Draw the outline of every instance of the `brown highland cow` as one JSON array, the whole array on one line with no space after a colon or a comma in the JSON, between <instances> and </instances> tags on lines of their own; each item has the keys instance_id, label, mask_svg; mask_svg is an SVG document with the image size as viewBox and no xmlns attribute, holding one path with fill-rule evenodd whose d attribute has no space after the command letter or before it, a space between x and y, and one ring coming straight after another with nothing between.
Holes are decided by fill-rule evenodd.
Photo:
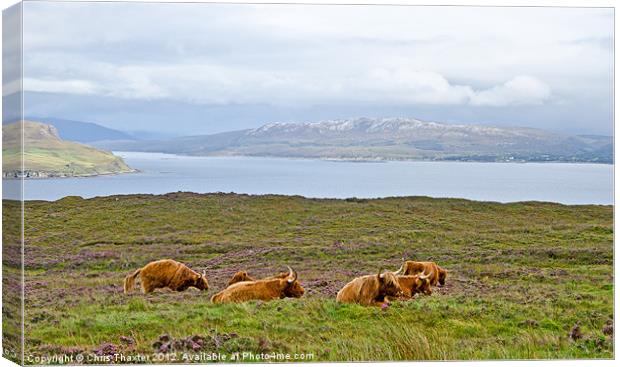
<instances>
[{"instance_id":1,"label":"brown highland cow","mask_svg":"<svg viewBox=\"0 0 620 367\"><path fill-rule=\"evenodd\" d=\"M389 302L388 296L395 298L403 294L396 276L391 272L386 272L382 274L379 271L379 274L362 276L354 279L345 285L337 294L336 301L344 303L358 303L362 305L374 305L381 306L385 301Z\"/></svg>"},{"instance_id":2,"label":"brown highland cow","mask_svg":"<svg viewBox=\"0 0 620 367\"><path fill-rule=\"evenodd\" d=\"M418 275L401 275L397 276L398 283L402 290L402 298L407 299L412 298L415 294L422 293L427 295L431 295L432 291L429 278L431 274L420 274Z\"/></svg>"},{"instance_id":3,"label":"brown highland cow","mask_svg":"<svg viewBox=\"0 0 620 367\"><path fill-rule=\"evenodd\" d=\"M236 283L244 281L255 281L256 279L250 276L248 272L244 270L235 273L231 279L229 280L228 285L229 286ZM262 278L263 280L276 279L283 279L288 277L290 273L286 272L281 272L280 274L264 278Z\"/></svg>"},{"instance_id":4,"label":"brown highland cow","mask_svg":"<svg viewBox=\"0 0 620 367\"><path fill-rule=\"evenodd\" d=\"M253 300L260 300L267 301L284 298L299 298L304 294L304 290L298 280L297 272L288 267L289 271L283 279L280 275L263 279L250 281L243 281L232 284L227 288L212 296L211 301L215 303L242 302Z\"/></svg>"},{"instance_id":5,"label":"brown highland cow","mask_svg":"<svg viewBox=\"0 0 620 367\"><path fill-rule=\"evenodd\" d=\"M134 286L135 279L139 274L142 291L144 293L149 293L158 288L168 288L174 291L183 291L190 287L194 287L200 290L207 290L209 287L205 271L201 274L194 271L182 263L169 259L165 259L151 262L126 277L124 283L124 292L127 293L131 291Z\"/></svg>"},{"instance_id":6,"label":"brown highland cow","mask_svg":"<svg viewBox=\"0 0 620 367\"><path fill-rule=\"evenodd\" d=\"M427 262L405 261L401 267L395 274L399 275L402 271L402 275L415 275L425 273L430 275L430 285L435 287L438 283L442 286L445 285L446 280L447 276L447 270L440 267L434 262Z\"/></svg>"},{"instance_id":7,"label":"brown highland cow","mask_svg":"<svg viewBox=\"0 0 620 367\"><path fill-rule=\"evenodd\" d=\"M255 279L250 276L249 275L247 271L237 271L233 276L230 280L229 279L228 286L229 286L236 283L244 281L254 281Z\"/></svg>"}]
</instances>

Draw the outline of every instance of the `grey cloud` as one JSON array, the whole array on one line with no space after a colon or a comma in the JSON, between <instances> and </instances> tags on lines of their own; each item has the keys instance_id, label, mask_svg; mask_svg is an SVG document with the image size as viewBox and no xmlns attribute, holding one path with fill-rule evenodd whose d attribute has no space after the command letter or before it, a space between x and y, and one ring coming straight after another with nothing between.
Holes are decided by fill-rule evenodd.
<instances>
[{"instance_id":1,"label":"grey cloud","mask_svg":"<svg viewBox=\"0 0 620 367\"><path fill-rule=\"evenodd\" d=\"M614 38L611 36L603 36L601 37L590 37L571 40L566 42L567 44L576 45L584 45L598 47L607 51L612 51L614 46Z\"/></svg>"},{"instance_id":2,"label":"grey cloud","mask_svg":"<svg viewBox=\"0 0 620 367\"><path fill-rule=\"evenodd\" d=\"M395 105L425 110L430 115L442 115L434 109L451 108L463 114L467 106L481 114L485 109L493 109L493 117L508 121L512 112L503 117L498 109L512 110L513 106L543 106L546 111L559 110L544 114L544 118L561 118L560 109L575 110L583 99L604 109L595 122L599 127L608 126L610 83L613 70L613 55L608 46L613 39L613 13L606 9L566 8L375 7L200 4L27 3L25 46L29 57L26 61L26 89L40 94L59 93L181 105L270 105L274 111L307 111L314 105L330 106L335 115L338 106L370 105L377 111L388 110Z\"/></svg>"}]
</instances>

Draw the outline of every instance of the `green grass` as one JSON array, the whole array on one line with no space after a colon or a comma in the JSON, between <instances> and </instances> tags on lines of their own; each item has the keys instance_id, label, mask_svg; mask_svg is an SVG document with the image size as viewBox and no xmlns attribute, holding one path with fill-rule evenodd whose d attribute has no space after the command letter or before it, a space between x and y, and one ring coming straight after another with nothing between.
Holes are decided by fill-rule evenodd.
<instances>
[{"instance_id":1,"label":"green grass","mask_svg":"<svg viewBox=\"0 0 620 367\"><path fill-rule=\"evenodd\" d=\"M163 333L177 340L196 335L218 342L204 347L202 352L309 353L312 361L613 358L613 340L601 330L613 316L613 208L609 206L570 206L535 202L507 204L417 197L370 200L313 200L300 197L221 194L202 195L180 193L160 196L144 195L104 197L87 200L71 197L54 202L27 202L26 207L26 354L91 352L108 342L126 354L155 352L153 345ZM436 261L450 271L447 285L430 296L392 304L387 310L335 303L335 293L354 276L400 267L400 257ZM286 264L295 267L306 290L304 298L230 305L212 305L208 297L221 289L236 270L245 269L257 276L267 276L285 269ZM205 293L193 290L181 293L158 291L149 295L122 293L122 278L132 270L158 258L175 258L198 270L206 269L212 289ZM572 341L568 333L578 322L584 337ZM121 335L135 338L135 345L128 346L120 342Z\"/></svg>"},{"instance_id":2,"label":"green grass","mask_svg":"<svg viewBox=\"0 0 620 367\"><path fill-rule=\"evenodd\" d=\"M22 159L25 171L38 173L43 177L88 176L106 174L134 172L131 168L127 166L121 158L113 155L112 153L74 142L61 140L53 126L36 122L26 121L22 124L15 123L3 126L3 146L2 155L4 172L13 172L21 169ZM24 135L23 146L21 138L22 130Z\"/></svg>"}]
</instances>

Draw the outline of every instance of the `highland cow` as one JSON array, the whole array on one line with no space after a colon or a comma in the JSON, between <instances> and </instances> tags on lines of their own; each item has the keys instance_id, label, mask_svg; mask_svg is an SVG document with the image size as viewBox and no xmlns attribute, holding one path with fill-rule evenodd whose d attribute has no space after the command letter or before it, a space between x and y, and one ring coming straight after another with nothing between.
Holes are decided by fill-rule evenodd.
<instances>
[{"instance_id":1,"label":"highland cow","mask_svg":"<svg viewBox=\"0 0 620 367\"><path fill-rule=\"evenodd\" d=\"M142 291L144 293L149 293L158 288L168 288L174 291L183 291L190 287L194 287L200 290L208 290L209 287L205 271L201 274L192 270L182 263L169 259L165 259L151 262L126 277L124 283L124 292L127 293L131 291L134 286L135 279L139 274Z\"/></svg>"},{"instance_id":2,"label":"highland cow","mask_svg":"<svg viewBox=\"0 0 620 367\"><path fill-rule=\"evenodd\" d=\"M446 280L447 276L447 270L440 267L434 262L427 262L405 261L401 268L394 274L398 275L402 273L402 275L415 275L425 273L430 275L429 281L431 286L435 286L439 283L441 286L445 285Z\"/></svg>"},{"instance_id":3,"label":"highland cow","mask_svg":"<svg viewBox=\"0 0 620 367\"><path fill-rule=\"evenodd\" d=\"M384 303L389 301L387 297L397 297L403 294L396 276L392 272L379 273L376 275L368 275L359 277L354 279L345 285L337 294L336 301L344 303L358 303L362 305L375 305L380 306Z\"/></svg>"},{"instance_id":4,"label":"highland cow","mask_svg":"<svg viewBox=\"0 0 620 367\"><path fill-rule=\"evenodd\" d=\"M254 281L255 279L250 276L249 275L247 271L237 271L233 276L230 280L229 279L228 286L229 286L236 283L244 281Z\"/></svg>"},{"instance_id":5,"label":"highland cow","mask_svg":"<svg viewBox=\"0 0 620 367\"><path fill-rule=\"evenodd\" d=\"M244 281L255 281L256 279L250 276L248 272L244 270L235 273L231 279L229 280L228 285L229 286L236 283ZM260 278L263 280L276 279L283 279L288 277L290 273L286 272L282 272L276 275L264 278Z\"/></svg>"},{"instance_id":6,"label":"highland cow","mask_svg":"<svg viewBox=\"0 0 620 367\"><path fill-rule=\"evenodd\" d=\"M397 276L397 279L402 291L402 298L407 299L412 298L415 294L422 293L427 295L431 295L432 291L429 278L430 278L430 274L421 274L417 275L401 275Z\"/></svg>"},{"instance_id":7,"label":"highland cow","mask_svg":"<svg viewBox=\"0 0 620 367\"><path fill-rule=\"evenodd\" d=\"M250 281L243 281L235 283L211 297L211 302L216 303L241 302L252 300L259 300L268 301L276 299L289 298L299 298L304 294L304 290L298 280L297 272L288 267L289 271L284 278L279 275L263 279Z\"/></svg>"}]
</instances>

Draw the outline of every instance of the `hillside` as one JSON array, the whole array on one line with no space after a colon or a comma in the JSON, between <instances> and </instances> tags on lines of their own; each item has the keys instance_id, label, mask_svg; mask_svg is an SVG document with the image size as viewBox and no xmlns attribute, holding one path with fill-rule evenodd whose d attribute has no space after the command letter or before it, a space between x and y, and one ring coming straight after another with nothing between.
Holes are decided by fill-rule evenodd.
<instances>
[{"instance_id":1,"label":"hillside","mask_svg":"<svg viewBox=\"0 0 620 367\"><path fill-rule=\"evenodd\" d=\"M167 351L179 362L184 353L241 352L312 353L311 361L380 360L614 358L613 339L605 328L614 319L613 232L613 206L573 206L532 202L505 204L452 199L409 197L368 200L316 200L297 196L173 193L165 195L124 195L87 199L72 196L55 202L26 202L26 285L26 353L41 356L52 351L68 354L117 351L127 355L158 353L165 349L159 340L167 335L174 340L204 340L187 351L184 343ZM446 286L407 302L394 302L387 310L335 303L336 292L353 277L399 267L401 257L436 261L450 271ZM235 271L246 268L254 276L268 276L285 269L287 264L297 270L306 293L302 298L217 306L209 302L209 296L222 289ZM201 293L194 288L182 293L160 290L146 296L136 292L123 294L123 278L151 260L173 257L193 268L206 270L211 289ZM19 202L5 201L7 215L19 212ZM573 341L568 334L578 322L583 336ZM7 247L7 253L19 256L20 246ZM7 255L4 269L19 265Z\"/></svg>"},{"instance_id":2,"label":"hillside","mask_svg":"<svg viewBox=\"0 0 620 367\"><path fill-rule=\"evenodd\" d=\"M46 117L44 118L38 118L34 117L29 120L38 121L44 121L46 123L54 126L58 132L60 139L83 143L90 143L95 141L110 140L129 140L134 139L130 134L117 130L105 127L95 123L62 119Z\"/></svg>"},{"instance_id":3,"label":"hillside","mask_svg":"<svg viewBox=\"0 0 620 367\"><path fill-rule=\"evenodd\" d=\"M232 155L294 157L336 159L433 160L500 161L551 161L612 163L613 159L612 138L604 136L569 136L531 128L504 128L481 125L465 125L428 122L410 118L356 118L302 123L270 123L258 128L204 136L191 136L164 141L124 142L107 142L100 145L108 149L158 152L195 155Z\"/></svg>"},{"instance_id":4,"label":"hillside","mask_svg":"<svg viewBox=\"0 0 620 367\"><path fill-rule=\"evenodd\" d=\"M24 121L23 125L24 133L24 173L27 178L65 177L89 176L107 174L133 172L134 170L127 166L122 159L109 152L104 151L78 143L62 140L59 136L57 129L50 125L31 121ZM14 178L18 177L21 163L21 125L17 123L3 125L3 177Z\"/></svg>"}]
</instances>

